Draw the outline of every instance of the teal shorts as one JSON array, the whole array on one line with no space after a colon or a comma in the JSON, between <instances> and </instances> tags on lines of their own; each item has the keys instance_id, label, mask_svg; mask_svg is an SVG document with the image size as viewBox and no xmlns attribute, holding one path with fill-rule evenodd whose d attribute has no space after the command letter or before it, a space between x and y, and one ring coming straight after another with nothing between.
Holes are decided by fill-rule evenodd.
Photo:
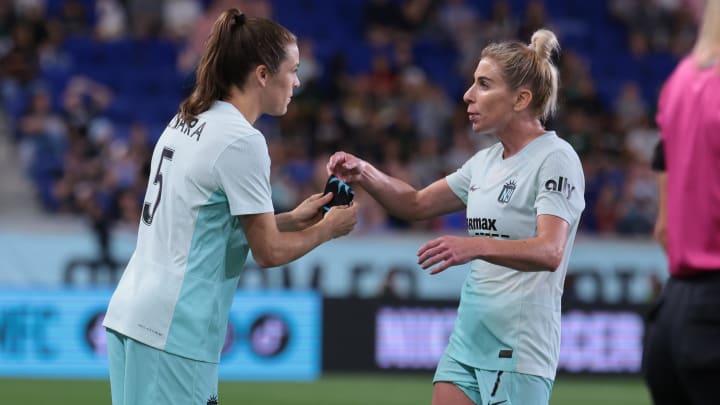
<instances>
[{"instance_id":1,"label":"teal shorts","mask_svg":"<svg viewBox=\"0 0 720 405\"><path fill-rule=\"evenodd\" d=\"M496 404L509 405L548 405L554 381L542 377L514 372L477 369L461 363L444 353L437 367L433 382L449 382L461 389L476 405L492 405Z\"/></svg>"},{"instance_id":2,"label":"teal shorts","mask_svg":"<svg viewBox=\"0 0 720 405\"><path fill-rule=\"evenodd\" d=\"M193 360L168 353L151 347L131 339L107 328L107 344L112 400L112 405L156 405L161 404L186 405L206 405L217 404L218 364Z\"/></svg>"}]
</instances>

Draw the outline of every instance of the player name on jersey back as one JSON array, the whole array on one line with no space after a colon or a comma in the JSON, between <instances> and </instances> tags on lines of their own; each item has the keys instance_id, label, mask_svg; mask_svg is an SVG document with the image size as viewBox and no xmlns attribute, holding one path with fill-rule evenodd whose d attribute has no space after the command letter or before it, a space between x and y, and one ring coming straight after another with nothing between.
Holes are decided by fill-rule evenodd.
<instances>
[{"instance_id":1,"label":"player name on jersey back","mask_svg":"<svg viewBox=\"0 0 720 405\"><path fill-rule=\"evenodd\" d=\"M201 121L196 118L189 122L184 121L180 116L181 115L176 115L174 119L168 124L168 127L175 129L181 132L187 136L193 138L197 141L199 141L206 124L205 120Z\"/></svg>"}]
</instances>

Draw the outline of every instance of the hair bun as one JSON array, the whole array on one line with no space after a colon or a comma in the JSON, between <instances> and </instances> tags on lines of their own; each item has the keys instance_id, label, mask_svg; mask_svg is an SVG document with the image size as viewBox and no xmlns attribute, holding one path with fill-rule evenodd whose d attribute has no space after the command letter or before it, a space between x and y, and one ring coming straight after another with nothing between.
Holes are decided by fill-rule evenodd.
<instances>
[{"instance_id":1,"label":"hair bun","mask_svg":"<svg viewBox=\"0 0 720 405\"><path fill-rule=\"evenodd\" d=\"M550 60L553 53L559 51L560 47L556 36L552 31L545 29L538 29L532 36L530 45L528 47L539 55L542 59Z\"/></svg>"}]
</instances>

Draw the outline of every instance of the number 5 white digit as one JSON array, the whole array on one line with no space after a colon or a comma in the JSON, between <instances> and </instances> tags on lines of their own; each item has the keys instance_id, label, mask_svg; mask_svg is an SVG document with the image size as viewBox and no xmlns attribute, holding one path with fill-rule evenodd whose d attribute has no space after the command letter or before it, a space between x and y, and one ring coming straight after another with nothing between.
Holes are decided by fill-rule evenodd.
<instances>
[{"instance_id":1,"label":"number 5 white digit","mask_svg":"<svg viewBox=\"0 0 720 405\"><path fill-rule=\"evenodd\" d=\"M158 185L158 191L154 206L149 202L144 202L142 213L142 219L145 224L151 225L156 211L161 200L162 190L162 182L163 178L161 170L164 158L172 162L174 151L175 150L165 147L162 152L161 160L160 161L153 180L153 185Z\"/></svg>"}]
</instances>

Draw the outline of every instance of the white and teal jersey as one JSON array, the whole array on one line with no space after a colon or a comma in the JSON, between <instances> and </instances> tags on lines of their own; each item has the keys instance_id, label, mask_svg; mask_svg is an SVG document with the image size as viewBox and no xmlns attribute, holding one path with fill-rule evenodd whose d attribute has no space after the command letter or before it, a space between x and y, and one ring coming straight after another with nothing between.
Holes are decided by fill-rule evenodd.
<instances>
[{"instance_id":1,"label":"white and teal jersey","mask_svg":"<svg viewBox=\"0 0 720 405\"><path fill-rule=\"evenodd\" d=\"M249 249L238 215L273 212L270 185L270 159L265 139L232 104L219 101L189 124L175 116L162 134L154 150L149 181L135 250L111 299L105 319L104 326L155 348L192 359L218 363L226 332L229 311Z\"/></svg>"},{"instance_id":2,"label":"white and teal jersey","mask_svg":"<svg viewBox=\"0 0 720 405\"><path fill-rule=\"evenodd\" d=\"M580 216L584 208L584 176L579 158L570 145L552 132L546 132L509 159L502 159L503 147L500 142L477 153L457 171L446 178L450 187L467 206L468 233L472 236L511 240L529 239L536 236L536 216L547 214L562 218L571 226L561 265L554 271L524 272L478 260L472 262L462 290L457 320L447 350L449 355L460 362L479 369L512 371L554 379L558 361L560 340L561 297L568 263Z\"/></svg>"}]
</instances>

